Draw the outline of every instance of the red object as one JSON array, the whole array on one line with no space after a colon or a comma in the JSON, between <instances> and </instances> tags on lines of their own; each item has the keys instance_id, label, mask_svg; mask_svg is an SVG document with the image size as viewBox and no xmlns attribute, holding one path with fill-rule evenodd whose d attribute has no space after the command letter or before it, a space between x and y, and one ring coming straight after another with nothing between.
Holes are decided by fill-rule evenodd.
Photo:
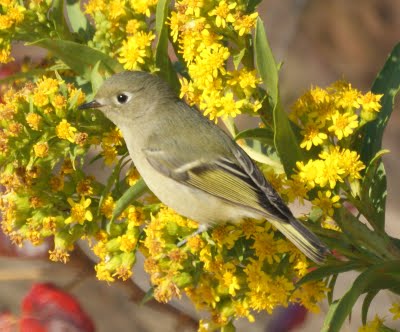
<instances>
[{"instance_id":1,"label":"red object","mask_svg":"<svg viewBox=\"0 0 400 332\"><path fill-rule=\"evenodd\" d=\"M57 331L68 332L95 332L95 328L93 322L87 314L82 308L76 299L61 289L49 283L43 284L35 284L27 296L23 299L22 306L22 316L20 322L20 332L53 332Z\"/></svg>"}]
</instances>

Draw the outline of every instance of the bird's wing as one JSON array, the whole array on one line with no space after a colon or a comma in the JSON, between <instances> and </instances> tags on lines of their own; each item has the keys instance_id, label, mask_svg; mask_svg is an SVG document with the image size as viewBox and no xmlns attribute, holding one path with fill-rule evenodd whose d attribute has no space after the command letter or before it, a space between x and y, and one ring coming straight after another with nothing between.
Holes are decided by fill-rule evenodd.
<instances>
[{"instance_id":1,"label":"bird's wing","mask_svg":"<svg viewBox=\"0 0 400 332\"><path fill-rule=\"evenodd\" d=\"M245 153L242 149L235 144L231 144L231 153L227 156L212 155L202 159L195 157L195 153L181 151L178 156L176 147L172 149L174 142L169 142L163 141L163 147L145 149L143 150L149 163L154 169L171 178L183 184L194 187L224 200L235 205L239 205L258 212L263 215L271 217L276 220L288 222L292 215L290 211L283 202L279 196L271 186L265 179L263 175L251 159Z\"/></svg>"}]
</instances>

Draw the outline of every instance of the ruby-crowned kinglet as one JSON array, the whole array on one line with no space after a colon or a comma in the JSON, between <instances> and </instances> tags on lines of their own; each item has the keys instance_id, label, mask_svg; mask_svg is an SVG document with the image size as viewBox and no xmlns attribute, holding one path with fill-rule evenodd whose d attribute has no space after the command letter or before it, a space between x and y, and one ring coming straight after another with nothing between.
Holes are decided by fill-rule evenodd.
<instances>
[{"instance_id":1,"label":"ruby-crowned kinglet","mask_svg":"<svg viewBox=\"0 0 400 332\"><path fill-rule=\"evenodd\" d=\"M323 262L329 250L317 237L296 219L281 198L268 182L256 165L248 156L226 133L196 110L180 100L166 82L154 75L145 72L134 71L119 73L107 79L99 89L93 101L80 106L80 109L99 108L121 131L134 164L149 188L163 203L182 215L207 226L228 222L238 222L246 218L267 219L307 256L317 263Z\"/></svg>"}]
</instances>

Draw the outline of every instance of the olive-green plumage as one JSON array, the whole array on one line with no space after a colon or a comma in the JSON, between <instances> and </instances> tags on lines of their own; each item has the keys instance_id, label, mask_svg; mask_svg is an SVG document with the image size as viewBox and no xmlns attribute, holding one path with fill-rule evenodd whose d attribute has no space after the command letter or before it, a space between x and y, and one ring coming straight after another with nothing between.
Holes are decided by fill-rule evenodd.
<instances>
[{"instance_id":1,"label":"olive-green plumage","mask_svg":"<svg viewBox=\"0 0 400 332\"><path fill-rule=\"evenodd\" d=\"M178 98L166 82L154 75L144 72L134 71L116 74L105 81L92 102L82 105L81 108L98 108L120 128L127 145L132 160L148 186L161 201L179 213L204 225L209 225L230 222L239 222L244 218L266 218L306 255L317 263L323 262L329 250L318 238L297 220L251 159L227 134L197 111Z\"/></svg>"}]
</instances>

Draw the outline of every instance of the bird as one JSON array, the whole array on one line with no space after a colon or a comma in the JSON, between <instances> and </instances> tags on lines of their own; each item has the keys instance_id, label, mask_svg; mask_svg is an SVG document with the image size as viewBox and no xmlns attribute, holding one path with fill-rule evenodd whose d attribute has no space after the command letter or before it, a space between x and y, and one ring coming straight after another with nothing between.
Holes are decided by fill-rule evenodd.
<instances>
[{"instance_id":1,"label":"bird","mask_svg":"<svg viewBox=\"0 0 400 332\"><path fill-rule=\"evenodd\" d=\"M247 218L266 219L302 252L315 263L322 264L330 250L318 237L295 218L291 211L254 162L236 142L223 130L194 107L190 106L176 94L169 84L157 75L142 71L124 71L108 77L99 88L92 101L79 105L80 110L97 108L120 129L132 161L148 187L158 198L164 204L183 216L196 221L200 224L199 232L213 226L228 223L239 223Z\"/></svg>"}]
</instances>

